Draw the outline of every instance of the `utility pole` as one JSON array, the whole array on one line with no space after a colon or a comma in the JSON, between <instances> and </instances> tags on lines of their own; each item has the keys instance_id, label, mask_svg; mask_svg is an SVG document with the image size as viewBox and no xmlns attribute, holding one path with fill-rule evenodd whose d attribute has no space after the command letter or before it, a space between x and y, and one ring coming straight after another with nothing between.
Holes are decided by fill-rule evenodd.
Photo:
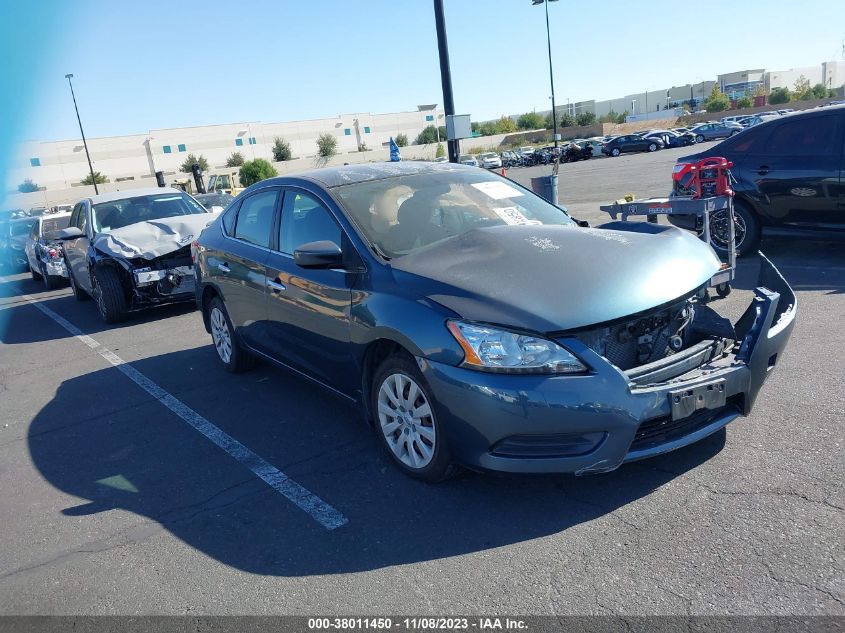
<instances>
[{"instance_id":1,"label":"utility pole","mask_svg":"<svg viewBox=\"0 0 845 633\"><path fill-rule=\"evenodd\" d=\"M99 193L95 175L94 172L83 129L71 80L74 74L68 74L64 76L68 79L70 87L77 117L85 151L93 184L95 189L95 194L98 195Z\"/></svg>"},{"instance_id":2,"label":"utility pole","mask_svg":"<svg viewBox=\"0 0 845 633\"><path fill-rule=\"evenodd\" d=\"M455 115L453 96L447 38L445 26L445 20L443 0L434 0L435 23L437 34L442 87L444 103L444 110L446 117ZM460 148L458 139L447 140L449 162L458 163ZM435 116L435 127L437 128L437 121Z\"/></svg>"}]
</instances>

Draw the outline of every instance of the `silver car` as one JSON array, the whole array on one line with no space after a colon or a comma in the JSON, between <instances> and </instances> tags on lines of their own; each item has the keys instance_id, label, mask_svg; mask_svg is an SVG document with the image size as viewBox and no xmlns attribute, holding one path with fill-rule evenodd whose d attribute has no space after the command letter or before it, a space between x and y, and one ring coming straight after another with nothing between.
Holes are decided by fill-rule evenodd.
<instances>
[{"instance_id":1,"label":"silver car","mask_svg":"<svg viewBox=\"0 0 845 633\"><path fill-rule=\"evenodd\" d=\"M63 256L62 243L52 237L52 233L69 227L71 213L54 213L42 215L34 220L24 246L28 267L34 281L42 280L47 289L51 290L64 285L68 276Z\"/></svg>"},{"instance_id":2,"label":"silver car","mask_svg":"<svg viewBox=\"0 0 845 633\"><path fill-rule=\"evenodd\" d=\"M734 135L740 132L744 129L741 125L732 122L716 123L709 122L701 124L695 126L689 130L695 137L696 143L726 138Z\"/></svg>"},{"instance_id":3,"label":"silver car","mask_svg":"<svg viewBox=\"0 0 845 633\"><path fill-rule=\"evenodd\" d=\"M488 169L498 169L502 167L502 161L498 154L491 152L486 152L478 155L478 160L481 167Z\"/></svg>"}]
</instances>

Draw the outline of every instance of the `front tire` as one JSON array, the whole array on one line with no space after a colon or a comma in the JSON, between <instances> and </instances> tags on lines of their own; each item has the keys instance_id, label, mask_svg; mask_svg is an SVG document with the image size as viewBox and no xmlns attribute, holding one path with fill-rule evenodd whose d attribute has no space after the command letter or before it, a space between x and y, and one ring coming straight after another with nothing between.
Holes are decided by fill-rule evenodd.
<instances>
[{"instance_id":1,"label":"front tire","mask_svg":"<svg viewBox=\"0 0 845 633\"><path fill-rule=\"evenodd\" d=\"M696 143L703 143L705 140L704 136L700 134L695 137L696 141Z\"/></svg>"},{"instance_id":2,"label":"front tire","mask_svg":"<svg viewBox=\"0 0 845 633\"><path fill-rule=\"evenodd\" d=\"M456 472L442 427L438 419L433 394L413 359L404 354L389 357L381 365L375 375L370 396L376 431L381 441L396 465L409 476L433 483L444 480Z\"/></svg>"},{"instance_id":3,"label":"front tire","mask_svg":"<svg viewBox=\"0 0 845 633\"><path fill-rule=\"evenodd\" d=\"M214 297L208 303L206 307L208 321L211 331L212 338L218 358L226 371L233 373L238 373L246 371L254 367L256 363L256 358L242 347L235 335L234 329L223 301L218 297Z\"/></svg>"},{"instance_id":4,"label":"front tire","mask_svg":"<svg viewBox=\"0 0 845 633\"><path fill-rule=\"evenodd\" d=\"M655 152L658 148L656 144L655 143L651 143L650 145L649 143L648 150L650 152Z\"/></svg>"},{"instance_id":5,"label":"front tire","mask_svg":"<svg viewBox=\"0 0 845 633\"><path fill-rule=\"evenodd\" d=\"M109 266L101 266L94 269L92 277L92 288L98 311L103 321L108 324L117 323L125 319L128 311L127 299L117 271Z\"/></svg>"}]
</instances>

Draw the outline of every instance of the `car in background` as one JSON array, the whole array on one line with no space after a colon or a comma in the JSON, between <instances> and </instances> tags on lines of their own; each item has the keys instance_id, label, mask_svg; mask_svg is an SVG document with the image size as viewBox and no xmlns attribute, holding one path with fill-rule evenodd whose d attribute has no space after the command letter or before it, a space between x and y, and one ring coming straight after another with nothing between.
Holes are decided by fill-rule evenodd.
<instances>
[{"instance_id":1,"label":"car in background","mask_svg":"<svg viewBox=\"0 0 845 633\"><path fill-rule=\"evenodd\" d=\"M432 162L438 163L449 162L449 158L445 156L441 156L439 157L434 158Z\"/></svg>"},{"instance_id":2,"label":"car in background","mask_svg":"<svg viewBox=\"0 0 845 633\"><path fill-rule=\"evenodd\" d=\"M642 136L647 139L656 138L662 140L665 147L680 147L692 145L696 142L694 135L690 133L680 134L671 130L653 130Z\"/></svg>"},{"instance_id":3,"label":"car in background","mask_svg":"<svg viewBox=\"0 0 845 633\"><path fill-rule=\"evenodd\" d=\"M727 138L741 132L744 128L739 124L730 122L726 123L707 123L697 124L688 131L694 135L697 143Z\"/></svg>"},{"instance_id":4,"label":"car in background","mask_svg":"<svg viewBox=\"0 0 845 633\"><path fill-rule=\"evenodd\" d=\"M783 115L785 115L794 112L795 110L791 108L786 108L788 109L777 110L778 114Z\"/></svg>"},{"instance_id":5,"label":"car in background","mask_svg":"<svg viewBox=\"0 0 845 633\"><path fill-rule=\"evenodd\" d=\"M794 113L763 122L700 153L679 158L674 168L676 174L682 172L691 164L708 157L723 157L733 162L736 247L741 255L756 251L764 228L845 230L845 177L842 160L845 129L845 105ZM727 230L726 213L718 212L711 215L712 246L723 254L727 247ZM694 216L669 215L669 220L676 225L690 229L701 229ZM686 195L690 193L683 182L673 181L674 195Z\"/></svg>"},{"instance_id":6,"label":"car in background","mask_svg":"<svg viewBox=\"0 0 845 633\"><path fill-rule=\"evenodd\" d=\"M534 154L535 148L534 146L522 146L516 152L522 156L530 156Z\"/></svg>"},{"instance_id":7,"label":"car in background","mask_svg":"<svg viewBox=\"0 0 845 633\"><path fill-rule=\"evenodd\" d=\"M502 161L499 155L493 152L486 152L478 155L478 161L480 162L480 166L486 169L502 168Z\"/></svg>"},{"instance_id":8,"label":"car in background","mask_svg":"<svg viewBox=\"0 0 845 633\"><path fill-rule=\"evenodd\" d=\"M4 235L5 238L3 247L4 263L9 270L16 272L26 270L28 265L25 248L27 238L32 228L33 224L37 222L37 217L26 216L13 219L8 222Z\"/></svg>"},{"instance_id":9,"label":"car in background","mask_svg":"<svg viewBox=\"0 0 845 633\"><path fill-rule=\"evenodd\" d=\"M224 210L227 205L236 197L222 191L215 191L207 193L194 195L194 197L204 208L210 212L219 212Z\"/></svg>"},{"instance_id":10,"label":"car in background","mask_svg":"<svg viewBox=\"0 0 845 633\"><path fill-rule=\"evenodd\" d=\"M602 146L602 151L605 155L616 157L625 152L653 152L663 148L664 144L662 140L658 139L647 139L634 134L618 136L609 141Z\"/></svg>"},{"instance_id":11,"label":"car in background","mask_svg":"<svg viewBox=\"0 0 845 633\"><path fill-rule=\"evenodd\" d=\"M589 145L592 151L592 156L596 157L602 155L602 145L606 142L604 137L592 137L583 141L582 144Z\"/></svg>"},{"instance_id":12,"label":"car in background","mask_svg":"<svg viewBox=\"0 0 845 633\"><path fill-rule=\"evenodd\" d=\"M581 474L611 471L630 461L657 455L703 439L749 411L773 366L782 356L797 315L793 292L767 259L763 261L765 300L757 298L734 329L698 302L698 294L721 265L711 248L686 231L648 223L616 222L599 229L580 227L564 210L494 172L420 161L331 167L265 180L249 187L199 238L196 245L197 303L222 367L231 372L249 370L257 358L266 359L358 405L392 461L407 475L433 482L449 477L457 464L490 471Z\"/></svg>"},{"instance_id":13,"label":"car in background","mask_svg":"<svg viewBox=\"0 0 845 633\"><path fill-rule=\"evenodd\" d=\"M479 162L475 156L470 154L461 154L458 161L461 164L475 167L479 167Z\"/></svg>"},{"instance_id":14,"label":"car in background","mask_svg":"<svg viewBox=\"0 0 845 633\"><path fill-rule=\"evenodd\" d=\"M758 115L754 115L742 121L741 124L745 130L749 128L770 120L775 120L781 117L780 115L768 114L760 114Z\"/></svg>"},{"instance_id":15,"label":"car in background","mask_svg":"<svg viewBox=\"0 0 845 633\"><path fill-rule=\"evenodd\" d=\"M512 167L517 166L521 163L520 157L516 151L510 150L505 150L501 152L500 158L504 167L508 168Z\"/></svg>"},{"instance_id":16,"label":"car in background","mask_svg":"<svg viewBox=\"0 0 845 633\"><path fill-rule=\"evenodd\" d=\"M60 213L47 213L35 219L24 246L28 265L33 280L43 282L47 290L52 290L64 284L67 279L67 270L64 260L61 242L54 233L68 227L71 215L70 211Z\"/></svg>"},{"instance_id":17,"label":"car in background","mask_svg":"<svg viewBox=\"0 0 845 633\"><path fill-rule=\"evenodd\" d=\"M121 191L85 198L74 206L69 227L56 234L63 243L63 252L73 295L80 301L93 297L102 320L108 324L122 321L130 312L157 305L191 300L194 292L194 277L191 243L218 214L209 214L197 201L181 190L165 187Z\"/></svg>"}]
</instances>

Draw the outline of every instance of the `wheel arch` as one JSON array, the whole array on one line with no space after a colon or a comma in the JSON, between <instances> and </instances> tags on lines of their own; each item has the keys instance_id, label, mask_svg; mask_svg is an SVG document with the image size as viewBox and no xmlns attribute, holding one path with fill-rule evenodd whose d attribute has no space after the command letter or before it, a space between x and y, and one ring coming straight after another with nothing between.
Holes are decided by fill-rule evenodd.
<instances>
[{"instance_id":1,"label":"wheel arch","mask_svg":"<svg viewBox=\"0 0 845 633\"><path fill-rule=\"evenodd\" d=\"M371 426L375 423L370 405L370 395L375 374L379 366L386 358L398 354L403 354L416 361L416 355L407 347L394 338L386 337L380 337L372 340L366 345L361 362L361 399L366 423Z\"/></svg>"}]
</instances>

